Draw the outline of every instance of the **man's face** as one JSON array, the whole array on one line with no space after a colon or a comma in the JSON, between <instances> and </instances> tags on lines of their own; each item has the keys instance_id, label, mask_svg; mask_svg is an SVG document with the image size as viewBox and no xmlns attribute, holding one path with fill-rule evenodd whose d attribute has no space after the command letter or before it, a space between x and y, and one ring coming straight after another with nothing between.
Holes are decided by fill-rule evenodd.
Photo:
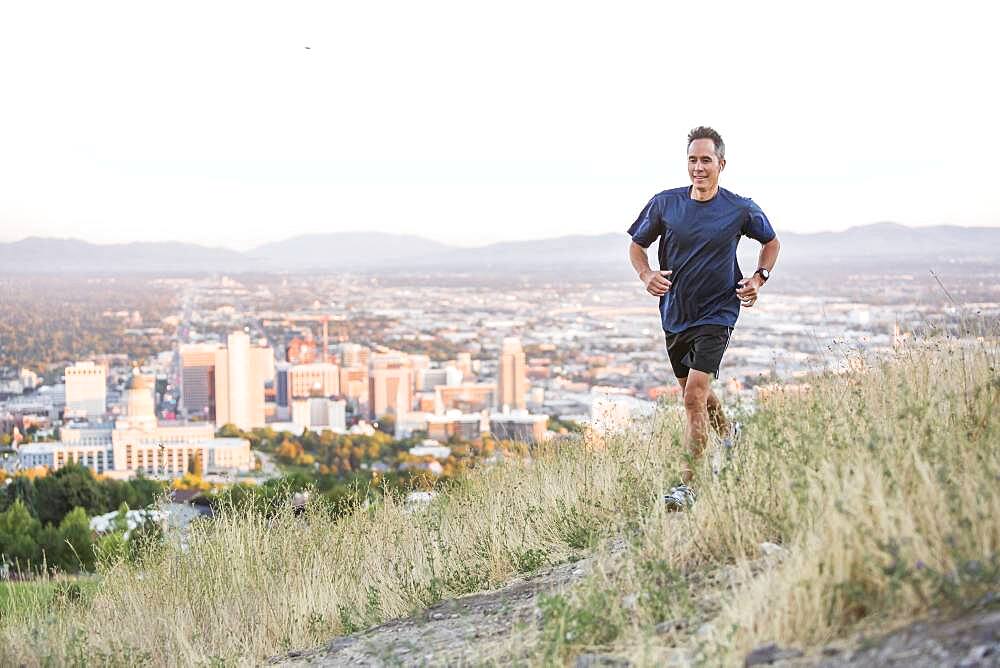
<instances>
[{"instance_id":1,"label":"man's face","mask_svg":"<svg viewBox=\"0 0 1000 668\"><path fill-rule=\"evenodd\" d=\"M714 142L710 139L696 139L690 143L688 151L688 170L691 181L695 188L706 191L711 191L717 186L720 172L724 169L725 160L720 160L716 157Z\"/></svg>"}]
</instances>

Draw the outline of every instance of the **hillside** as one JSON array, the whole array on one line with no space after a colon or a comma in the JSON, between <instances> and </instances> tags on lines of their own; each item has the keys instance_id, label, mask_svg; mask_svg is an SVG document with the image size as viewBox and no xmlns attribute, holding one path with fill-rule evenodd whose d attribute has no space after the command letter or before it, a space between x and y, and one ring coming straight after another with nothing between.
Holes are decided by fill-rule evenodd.
<instances>
[{"instance_id":1,"label":"hillside","mask_svg":"<svg viewBox=\"0 0 1000 668\"><path fill-rule=\"evenodd\" d=\"M952 616L996 606L1000 592L1000 382L996 323L980 323L982 338L922 340L884 360L852 360L852 373L813 378L808 393L777 393L753 412L743 412L744 436L729 467L715 480L706 462L695 481L700 499L687 513L666 513L656 500L676 477L683 459L678 410L665 404L652 420L603 439L567 437L530 451L510 452L502 463L476 471L445 489L423 510L388 499L345 509L340 517L314 504L302 519L283 511L272 517L237 509L194 527L185 548L168 541L137 562L106 563L101 584L93 597L9 616L0 630L0 665L65 665L73 661L182 666L260 663L274 656L337 665L355 652L376 663L440 664L465 656L480 662L544 664L622 665L740 664L751 651L769 643L814 655L883 633L936 613L935 629ZM473 612L484 620L479 636L446 635ZM511 593L508 606L490 597L498 589Z\"/></svg>"}]
</instances>

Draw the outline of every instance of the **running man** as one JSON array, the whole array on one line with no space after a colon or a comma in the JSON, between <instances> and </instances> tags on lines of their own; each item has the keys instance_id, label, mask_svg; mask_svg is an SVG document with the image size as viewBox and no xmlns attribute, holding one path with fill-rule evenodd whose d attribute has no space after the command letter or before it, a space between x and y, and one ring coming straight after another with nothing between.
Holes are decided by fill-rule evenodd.
<instances>
[{"instance_id":1,"label":"running man","mask_svg":"<svg viewBox=\"0 0 1000 668\"><path fill-rule=\"evenodd\" d=\"M710 385L713 375L717 380L720 364L742 307L753 307L777 260L780 244L765 214L753 201L718 187L719 177L726 164L724 143L718 132L708 127L697 127L688 134L687 159L691 186L662 191L651 199L628 230L632 240L629 249L630 261L650 295L659 297L659 307L668 356L683 393L687 422L685 440L692 462L682 472L682 482L664 497L669 509L683 509L695 500L690 486L694 463L700 458L708 441L710 425L724 439L731 428ZM743 278L736 256L738 242L743 234L762 243L757 268L749 278ZM659 271L650 268L646 250L658 238Z\"/></svg>"}]
</instances>

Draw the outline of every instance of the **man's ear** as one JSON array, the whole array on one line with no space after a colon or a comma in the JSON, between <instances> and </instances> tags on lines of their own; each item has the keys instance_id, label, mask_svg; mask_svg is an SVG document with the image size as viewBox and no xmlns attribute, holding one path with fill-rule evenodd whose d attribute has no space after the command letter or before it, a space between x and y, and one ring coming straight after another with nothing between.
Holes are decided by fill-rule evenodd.
<instances>
[{"instance_id":1,"label":"man's ear","mask_svg":"<svg viewBox=\"0 0 1000 668\"><path fill-rule=\"evenodd\" d=\"M719 172L720 170L720 174L724 169L726 164L726 160L722 158L719 162L720 167Z\"/></svg>"}]
</instances>

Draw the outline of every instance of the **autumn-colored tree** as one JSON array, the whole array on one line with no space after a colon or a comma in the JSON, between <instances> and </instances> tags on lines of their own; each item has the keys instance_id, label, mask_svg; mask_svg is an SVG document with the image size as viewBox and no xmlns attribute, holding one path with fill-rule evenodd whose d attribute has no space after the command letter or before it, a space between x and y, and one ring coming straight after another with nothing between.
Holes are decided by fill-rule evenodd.
<instances>
[{"instance_id":1,"label":"autumn-colored tree","mask_svg":"<svg viewBox=\"0 0 1000 668\"><path fill-rule=\"evenodd\" d=\"M276 456L282 463L289 464L293 464L303 453L303 448L301 444L296 441L289 439L284 439L276 452Z\"/></svg>"}]
</instances>

